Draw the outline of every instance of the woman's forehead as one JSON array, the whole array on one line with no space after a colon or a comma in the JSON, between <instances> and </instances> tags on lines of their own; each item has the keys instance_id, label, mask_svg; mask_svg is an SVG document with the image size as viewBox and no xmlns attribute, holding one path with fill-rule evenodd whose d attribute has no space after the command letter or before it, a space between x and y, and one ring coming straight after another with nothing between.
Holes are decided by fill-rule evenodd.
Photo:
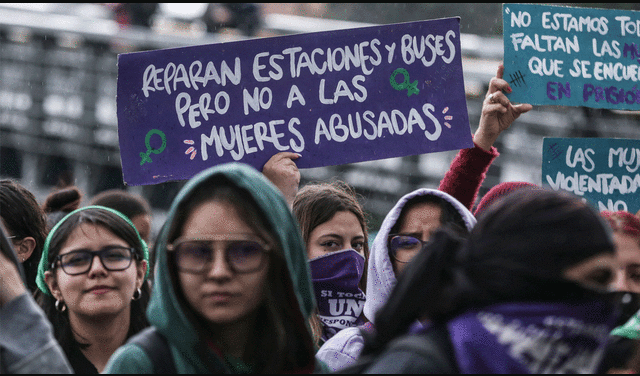
<instances>
[{"instance_id":1,"label":"woman's forehead","mask_svg":"<svg viewBox=\"0 0 640 376\"><path fill-rule=\"evenodd\" d=\"M441 220L442 210L440 206L434 203L420 203L408 209L398 221L399 227L399 231L403 232L420 229L426 226L431 226L435 225L440 226Z\"/></svg>"},{"instance_id":2,"label":"woman's forehead","mask_svg":"<svg viewBox=\"0 0 640 376\"><path fill-rule=\"evenodd\" d=\"M66 253L78 248L90 248L107 244L119 244L127 246L127 242L122 239L105 226L100 224L84 222L78 225L72 230L70 231L69 235L60 250L60 254Z\"/></svg>"}]
</instances>

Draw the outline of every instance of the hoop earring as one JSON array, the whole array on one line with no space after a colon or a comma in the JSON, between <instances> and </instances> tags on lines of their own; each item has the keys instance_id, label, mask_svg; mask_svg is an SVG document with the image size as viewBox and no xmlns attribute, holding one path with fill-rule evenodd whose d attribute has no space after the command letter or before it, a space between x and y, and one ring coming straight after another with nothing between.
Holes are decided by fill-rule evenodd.
<instances>
[{"instance_id":1,"label":"hoop earring","mask_svg":"<svg viewBox=\"0 0 640 376\"><path fill-rule=\"evenodd\" d=\"M55 309L59 312L63 312L66 310L66 306L62 300L56 300L55 305Z\"/></svg>"},{"instance_id":2,"label":"hoop earring","mask_svg":"<svg viewBox=\"0 0 640 376\"><path fill-rule=\"evenodd\" d=\"M132 297L132 300L135 301L139 300L141 298L142 292L140 288L137 288Z\"/></svg>"}]
</instances>

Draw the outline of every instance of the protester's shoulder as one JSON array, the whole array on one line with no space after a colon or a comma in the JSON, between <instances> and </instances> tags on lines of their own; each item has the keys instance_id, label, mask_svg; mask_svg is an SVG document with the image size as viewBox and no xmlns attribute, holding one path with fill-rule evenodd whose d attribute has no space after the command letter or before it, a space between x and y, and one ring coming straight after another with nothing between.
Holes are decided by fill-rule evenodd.
<instances>
[{"instance_id":1,"label":"protester's shoulder","mask_svg":"<svg viewBox=\"0 0 640 376\"><path fill-rule=\"evenodd\" d=\"M53 334L53 328L44 313L29 294L25 292L0 308L0 351L3 355L0 364L0 373L17 374L26 374L41 373L44 368L51 373L65 374L74 373L64 353Z\"/></svg>"},{"instance_id":2,"label":"protester's shoulder","mask_svg":"<svg viewBox=\"0 0 640 376\"><path fill-rule=\"evenodd\" d=\"M364 340L359 327L352 327L341 330L323 344L316 354L316 358L326 364L331 371L335 371L352 363L357 359L364 346Z\"/></svg>"},{"instance_id":3,"label":"protester's shoulder","mask_svg":"<svg viewBox=\"0 0 640 376\"><path fill-rule=\"evenodd\" d=\"M377 357L374 363L368 368L361 372L365 374L416 374L420 373L424 374L449 373L437 368L433 367L433 359L423 354L419 355L409 349L394 349L384 353Z\"/></svg>"},{"instance_id":4,"label":"protester's shoulder","mask_svg":"<svg viewBox=\"0 0 640 376\"><path fill-rule=\"evenodd\" d=\"M363 373L402 373L442 374L459 373L453 353L448 333L444 327L438 326L420 334L407 334L392 341L388 346Z\"/></svg>"},{"instance_id":5,"label":"protester's shoulder","mask_svg":"<svg viewBox=\"0 0 640 376\"><path fill-rule=\"evenodd\" d=\"M330 350L337 351L345 351L350 352L355 349L361 350L364 342L360 327L350 327L341 330L325 342L321 347L318 352Z\"/></svg>"},{"instance_id":6,"label":"protester's shoulder","mask_svg":"<svg viewBox=\"0 0 640 376\"><path fill-rule=\"evenodd\" d=\"M153 365L150 359L142 348L134 344L125 344L117 349L110 358L103 372L105 374L130 374L134 373L143 374L153 374Z\"/></svg>"}]
</instances>

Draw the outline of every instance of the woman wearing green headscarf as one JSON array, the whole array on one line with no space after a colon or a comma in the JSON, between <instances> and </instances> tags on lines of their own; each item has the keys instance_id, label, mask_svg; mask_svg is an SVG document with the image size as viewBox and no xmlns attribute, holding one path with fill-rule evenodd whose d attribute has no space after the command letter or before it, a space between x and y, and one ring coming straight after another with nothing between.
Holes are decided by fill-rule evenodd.
<instances>
[{"instance_id":1,"label":"woman wearing green headscarf","mask_svg":"<svg viewBox=\"0 0 640 376\"><path fill-rule=\"evenodd\" d=\"M89 206L71 212L54 226L47 237L39 265L36 281L39 289L38 301L53 325L55 335L75 372L94 374L102 372L112 353L130 337L149 325L144 314L150 294L148 285L145 281L148 270L148 253L147 246L129 219L115 210L99 206Z\"/></svg>"},{"instance_id":2,"label":"woman wearing green headscarf","mask_svg":"<svg viewBox=\"0 0 640 376\"><path fill-rule=\"evenodd\" d=\"M191 373L309 373L320 370L307 320L314 307L313 293L305 248L296 223L282 194L261 173L250 167L236 162L210 168L193 177L177 196L170 209L165 223L156 241L154 287L147 315L154 331L159 334L154 343L168 353L161 360L168 364L162 367L154 357L161 350L149 351L138 341L149 329L134 338L114 353L104 373Z\"/></svg>"}]
</instances>

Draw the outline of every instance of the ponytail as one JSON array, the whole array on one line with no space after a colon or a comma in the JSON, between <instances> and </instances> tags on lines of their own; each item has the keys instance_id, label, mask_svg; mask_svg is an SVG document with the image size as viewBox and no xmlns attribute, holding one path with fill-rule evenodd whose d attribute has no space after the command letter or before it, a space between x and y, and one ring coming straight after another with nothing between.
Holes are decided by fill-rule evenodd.
<instances>
[{"instance_id":1,"label":"ponytail","mask_svg":"<svg viewBox=\"0 0 640 376\"><path fill-rule=\"evenodd\" d=\"M437 231L423 249L407 266L398 279L389 299L383 307L377 312L375 322L376 332L363 332L365 342L362 354L378 353L393 339L405 333L415 321L425 318L433 319L450 312L457 304L457 297L443 294L444 291L455 291L463 273L455 265L458 253L464 243L463 233L454 231L451 227L444 227Z\"/></svg>"}]
</instances>

